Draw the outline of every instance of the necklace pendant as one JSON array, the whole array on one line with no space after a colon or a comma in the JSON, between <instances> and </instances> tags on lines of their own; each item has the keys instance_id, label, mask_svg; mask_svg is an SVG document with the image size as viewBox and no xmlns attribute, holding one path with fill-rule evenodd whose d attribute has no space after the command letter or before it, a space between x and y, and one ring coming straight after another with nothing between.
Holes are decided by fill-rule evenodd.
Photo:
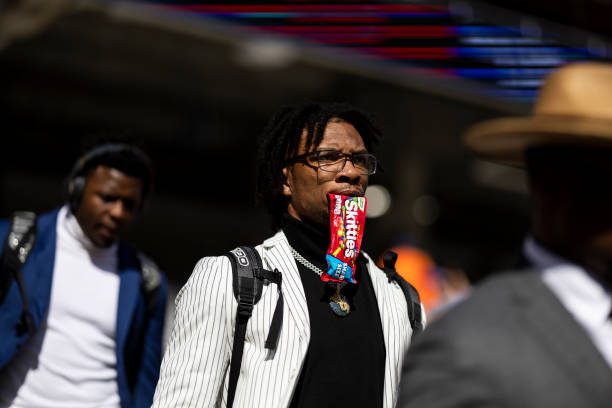
<instances>
[{"instance_id":1,"label":"necklace pendant","mask_svg":"<svg viewBox=\"0 0 612 408\"><path fill-rule=\"evenodd\" d=\"M336 292L332 295L331 295L329 303L330 307L335 314L341 317L347 316L350 312L350 305L346 297L340 293L340 289L345 285L336 285Z\"/></svg>"}]
</instances>

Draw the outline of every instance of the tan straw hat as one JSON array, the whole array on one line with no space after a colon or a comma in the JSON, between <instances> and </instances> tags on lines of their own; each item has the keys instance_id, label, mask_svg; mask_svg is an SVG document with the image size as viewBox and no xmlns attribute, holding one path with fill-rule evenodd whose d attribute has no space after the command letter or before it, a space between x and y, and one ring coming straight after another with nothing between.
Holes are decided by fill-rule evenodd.
<instances>
[{"instance_id":1,"label":"tan straw hat","mask_svg":"<svg viewBox=\"0 0 612 408\"><path fill-rule=\"evenodd\" d=\"M464 139L465 144L475 153L484 158L511 165L523 165L526 148L544 145L604 146L612 147L612 64L589 62L583 62L565 65L548 76L541 90L532 115L528 117L503 118L483 122L467 129Z\"/></svg>"}]
</instances>

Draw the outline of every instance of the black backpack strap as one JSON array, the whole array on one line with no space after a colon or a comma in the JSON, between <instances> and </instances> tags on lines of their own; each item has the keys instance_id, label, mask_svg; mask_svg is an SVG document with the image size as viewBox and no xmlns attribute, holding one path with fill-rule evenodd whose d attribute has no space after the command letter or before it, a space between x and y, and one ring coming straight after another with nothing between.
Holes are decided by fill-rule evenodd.
<instances>
[{"instance_id":1,"label":"black backpack strap","mask_svg":"<svg viewBox=\"0 0 612 408\"><path fill-rule=\"evenodd\" d=\"M384 271L388 278L389 282L395 281L399 284L405 296L408 307L409 320L414 334L418 334L423 330L422 313L422 309L419 295L417 289L404 279L396 272L395 265L398 255L392 251L386 251L383 256Z\"/></svg>"},{"instance_id":2,"label":"black backpack strap","mask_svg":"<svg viewBox=\"0 0 612 408\"><path fill-rule=\"evenodd\" d=\"M278 270L270 271L264 269L261 258L255 249L250 247L238 247L227 254L232 266L234 295L238 303L230 366L227 402L227 407L232 407L235 395L240 369L244 347L244 342L248 320L250 319L254 306L261 297L263 286L271 282L277 285L279 296L272 320L268 336L266 340L265 347L272 350L276 348L282 322L284 303L281 289L282 275Z\"/></svg>"},{"instance_id":3,"label":"black backpack strap","mask_svg":"<svg viewBox=\"0 0 612 408\"><path fill-rule=\"evenodd\" d=\"M143 292L148 311L152 310L157 302L160 290L162 278L161 272L157 265L149 258L139 251L137 255L140 262L141 278L141 288Z\"/></svg>"},{"instance_id":4,"label":"black backpack strap","mask_svg":"<svg viewBox=\"0 0 612 408\"><path fill-rule=\"evenodd\" d=\"M11 222L10 229L5 241L0 267L0 302L4 300L13 278L15 279L22 299L22 311L21 320L18 327L19 332L27 331L30 335L34 334L35 329L32 317L29 308L29 302L26 291L22 272L22 268L26 261L34 244L36 237L36 214L32 212L27 212L15 212L12 217Z\"/></svg>"}]
</instances>

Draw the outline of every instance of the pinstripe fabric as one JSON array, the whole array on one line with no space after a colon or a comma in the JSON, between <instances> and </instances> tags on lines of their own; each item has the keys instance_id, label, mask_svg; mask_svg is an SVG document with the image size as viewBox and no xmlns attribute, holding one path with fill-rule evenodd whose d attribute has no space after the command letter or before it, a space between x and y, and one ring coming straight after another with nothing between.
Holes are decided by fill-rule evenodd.
<instances>
[{"instance_id":1,"label":"pinstripe fabric","mask_svg":"<svg viewBox=\"0 0 612 408\"><path fill-rule=\"evenodd\" d=\"M176 298L176 318L170 340L162 363L161 372L154 399L153 407L225 407L233 331L237 303L233 297L231 265L226 256L204 258L198 262L191 277ZM306 300L299 273L283 233L279 232L256 248L261 253L265 268L279 270L283 275L282 288L286 306L277 350L273 353L265 349L264 345L278 296L276 286L272 284L264 287L261 300L256 304L246 332L244 353L234 403L234 407L288 407L299 376L310 339L310 326ZM369 259L368 265L380 313L386 352L386 365L384 385L384 408L392 408L396 402L402 358L410 342L411 329L408 318L406 301L400 287L395 283L389 283L384 273Z\"/></svg>"}]
</instances>

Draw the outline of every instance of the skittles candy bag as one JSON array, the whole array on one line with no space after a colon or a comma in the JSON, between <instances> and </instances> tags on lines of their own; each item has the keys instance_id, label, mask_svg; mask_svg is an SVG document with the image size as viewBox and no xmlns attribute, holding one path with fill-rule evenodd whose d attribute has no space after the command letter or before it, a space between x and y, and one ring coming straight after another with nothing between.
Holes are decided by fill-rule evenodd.
<instances>
[{"instance_id":1,"label":"skittles candy bag","mask_svg":"<svg viewBox=\"0 0 612 408\"><path fill-rule=\"evenodd\" d=\"M328 194L329 201L330 227L330 244L327 251L326 258L329 268L320 276L324 282L340 282L357 283L354 277L357 257L359 253L363 235L367 201L365 197L356 197L337 194Z\"/></svg>"}]
</instances>

